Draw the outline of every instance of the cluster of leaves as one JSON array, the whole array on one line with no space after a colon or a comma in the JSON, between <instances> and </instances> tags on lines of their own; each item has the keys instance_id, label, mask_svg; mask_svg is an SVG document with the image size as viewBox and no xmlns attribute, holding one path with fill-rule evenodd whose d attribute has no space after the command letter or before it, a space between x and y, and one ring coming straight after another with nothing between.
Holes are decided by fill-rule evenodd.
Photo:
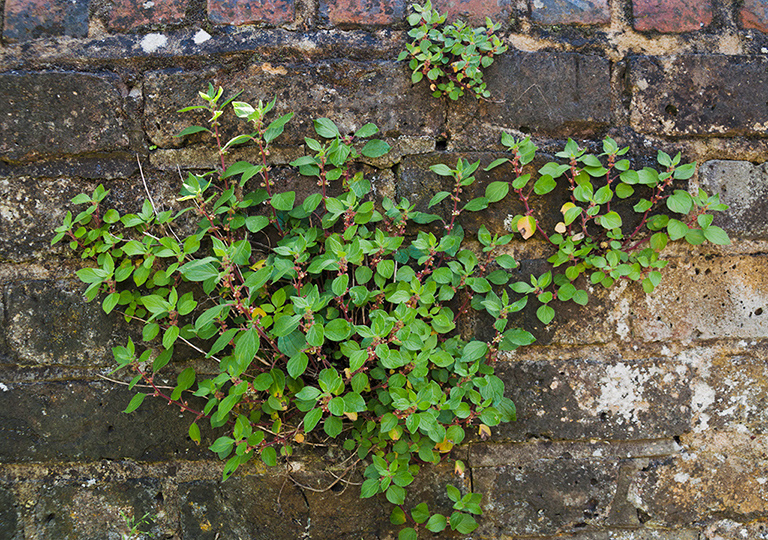
<instances>
[{"instance_id":1,"label":"cluster of leaves","mask_svg":"<svg viewBox=\"0 0 768 540\"><path fill-rule=\"evenodd\" d=\"M209 448L225 461L225 479L253 458L272 466L309 438L340 439L352 458L365 464L362 498L383 494L395 507L389 519L402 527L400 540L415 540L419 530L471 532L478 526L474 516L481 514L480 495L448 485L452 514L431 513L425 502L407 508L407 491L422 466L439 462L473 430L484 440L498 424L515 420L515 409L494 369L499 353L534 343L531 333L511 325L508 316L523 309L532 295L539 301L538 317L547 324L554 316L551 300L587 302L587 292L575 286L580 274L606 286L621 278L658 284L659 254L669 237L722 242L727 239L705 211L722 209L716 199L677 191L669 198L664 192L674 179L688 178L694 169L660 152L666 172L632 171L613 141L604 142L606 166L570 141L560 156L567 164L547 163L534 183L522 169L534 159L535 145L506 136L501 140L511 153L486 169L510 163L515 174L510 181L489 183L483 196L464 202L461 195L474 183L479 164L460 159L454 169L442 163L431 168L452 186L432 197L429 208L444 204L442 215L419 211L407 200L374 199L371 185L357 163L361 157L376 158L390 151L387 142L372 138L379 129L368 123L351 136L343 136L330 119L314 120L317 137L304 140L311 153L290 164L318 184L318 191L298 202L295 192L277 189L267 159L270 144L281 134L291 114L266 123L275 101L255 106L228 99L236 115L254 126L252 132L221 143L218 129L223 91L212 88L200 93L205 104L184 109L208 111L210 127L192 126L181 133L209 131L217 142L222 168L205 174L188 174L177 200L185 206L180 212L158 211L149 200L136 215L103 208L108 192L100 185L92 195L79 194L72 202L86 206L76 217L69 212L52 243L64 240L94 264L77 271L90 301L101 295L104 312L121 311L127 320L141 323L144 344L128 343L113 349L118 368L132 371L131 389L142 382L151 392L195 416L188 435L200 443L199 421L224 431ZM550 262L565 273L532 276L529 282L510 282L517 263L506 248L514 234L493 234L483 226L478 234L481 253L465 248L460 216L503 200L513 191L527 209L512 222L525 239L538 230L557 249ZM528 197L552 192L560 178L566 178L571 195L555 234L545 235L528 204ZM190 366L181 371L170 394L157 383L181 342L215 364L215 374L209 377ZM643 217L633 231L624 234L620 215L609 207L614 195L628 198L639 184L652 190L635 208ZM494 337L489 343L459 334L456 321L474 311L487 313L493 319ZM259 164L241 161L225 166L228 148L247 142L260 150ZM187 212L196 219L196 230L182 239L177 224ZM664 199L669 209L685 216L677 221L653 213ZM139 391L125 410L134 411L148 394ZM189 404L189 394L203 401L199 410ZM456 471L463 475L464 464L457 460Z\"/></svg>"},{"instance_id":2,"label":"cluster of leaves","mask_svg":"<svg viewBox=\"0 0 768 540\"><path fill-rule=\"evenodd\" d=\"M412 83L417 83L426 78L435 97L447 96L455 101L467 91L479 99L486 99L491 96L483 79L483 70L492 64L495 56L507 51L507 46L493 33L501 27L486 17L486 27L474 28L461 21L445 24L446 16L433 9L431 1L427 0L423 6L416 4L411 6L413 13L408 16L408 22L413 27L407 34L413 39L399 55L398 61L409 60L409 67L412 71Z\"/></svg>"}]
</instances>

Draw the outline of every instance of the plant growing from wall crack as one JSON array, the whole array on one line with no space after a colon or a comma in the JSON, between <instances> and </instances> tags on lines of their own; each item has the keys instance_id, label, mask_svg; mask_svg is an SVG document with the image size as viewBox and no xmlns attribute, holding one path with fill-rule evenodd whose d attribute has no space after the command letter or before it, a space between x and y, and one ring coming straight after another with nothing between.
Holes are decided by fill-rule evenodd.
<instances>
[{"instance_id":1,"label":"plant growing from wall crack","mask_svg":"<svg viewBox=\"0 0 768 540\"><path fill-rule=\"evenodd\" d=\"M181 133L211 132L223 167L205 174L189 174L180 191L181 212L156 211L148 200L138 213L123 214L104 205L109 192L101 186L72 200L86 208L57 227L53 243L65 240L91 265L78 270L88 301L101 297L105 313L116 311L142 327L143 343L129 342L113 350L118 367L133 374L129 386L148 385L151 393L137 392L125 412L134 411L150 393L191 414L190 437L200 443L199 422L207 422L221 434L209 448L225 461L224 479L255 458L270 466L293 453L294 446L315 439L337 440L364 465L361 498L382 494L394 507L389 520L401 526L400 540L413 540L419 531L468 533L476 529L482 495L447 485L450 513L435 512L407 495L409 487L423 466L440 462L473 431L485 440L496 426L515 419L515 408L494 368L501 354L535 342L532 334L508 321L533 298L538 302L537 317L547 325L554 317L553 301L588 302L581 275L606 287L621 279L640 281L648 293L657 285L664 262L658 257L670 238L727 243L725 232L712 225L710 211L724 209L716 197L671 190L672 181L688 179L695 168L659 152L662 174L650 169L633 171L612 139L606 139L601 157L586 153L570 140L556 161L540 167L536 181L526 172L536 153L532 141L502 136L509 153L485 168L510 167L511 180L487 184L483 195L466 201L462 195L474 185L480 163L459 159L455 166L433 165L432 172L446 179L448 188L435 194L428 206L441 213L419 212L411 200L374 199L371 184L358 165L359 159L382 157L390 145L373 137L379 130L369 123L347 137L327 118L313 121L317 137L304 140L311 153L291 163L319 188L303 200L275 184L268 161L269 149L292 117L290 113L267 122L275 101L256 105L222 98L223 90L211 87L200 95L204 102L182 110L206 110L211 116L209 126L192 126ZM515 283L510 272L519 266L508 250L514 234L479 228L477 252L465 246L461 217L501 201L515 193L526 210L512 220L512 229L528 239L537 232L553 246L552 271ZM212 377L185 366L170 393L158 384L179 347L191 347L216 367ZM554 191L561 180L570 195L554 231L547 232L527 201ZM493 318L494 337L488 343L459 334L456 322L479 311ZM222 143L217 124L228 102L236 115L252 125L252 131ZM641 186L650 193L633 207L640 217L629 229L615 207L615 198L627 198ZM246 143L258 148L261 161L226 163L228 149ZM183 237L177 224L193 215L196 230ZM680 217L675 220L657 210L666 208ZM456 460L456 471L463 473L465 465Z\"/></svg>"}]
</instances>

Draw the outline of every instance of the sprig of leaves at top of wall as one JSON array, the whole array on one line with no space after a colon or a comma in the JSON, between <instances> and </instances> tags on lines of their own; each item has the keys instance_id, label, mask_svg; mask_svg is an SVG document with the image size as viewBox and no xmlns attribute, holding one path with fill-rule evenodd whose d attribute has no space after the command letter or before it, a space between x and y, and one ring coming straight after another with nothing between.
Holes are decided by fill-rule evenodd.
<instances>
[{"instance_id":1,"label":"sprig of leaves at top of wall","mask_svg":"<svg viewBox=\"0 0 768 540\"><path fill-rule=\"evenodd\" d=\"M415 84L426 78L435 97L446 96L453 100L457 100L467 92L479 99L488 99L491 95L483 78L483 71L493 63L495 56L503 53L508 49L494 32L501 28L499 23L494 24L490 18L486 18L486 26L475 28L461 21L445 25L446 17L433 8L430 0L423 5L413 4L410 8L414 11L408 17L408 22L413 28L407 34L413 39L399 55L398 61L409 60L409 67L412 71L411 81Z\"/></svg>"}]
</instances>

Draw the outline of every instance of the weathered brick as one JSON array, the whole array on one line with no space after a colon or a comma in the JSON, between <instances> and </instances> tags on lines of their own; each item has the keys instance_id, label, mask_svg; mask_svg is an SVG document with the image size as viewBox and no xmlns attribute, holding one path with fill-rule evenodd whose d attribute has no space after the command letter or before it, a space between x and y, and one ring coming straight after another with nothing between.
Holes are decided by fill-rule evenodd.
<instances>
[{"instance_id":1,"label":"weathered brick","mask_svg":"<svg viewBox=\"0 0 768 540\"><path fill-rule=\"evenodd\" d=\"M763 32L768 32L768 2L765 0L744 0L743 4L739 13L742 26L746 28L753 28Z\"/></svg>"},{"instance_id":2,"label":"weathered brick","mask_svg":"<svg viewBox=\"0 0 768 540\"><path fill-rule=\"evenodd\" d=\"M548 25L575 24L591 25L598 24L606 24L610 22L610 8L607 0L533 0L531 13L533 20L539 23Z\"/></svg>"},{"instance_id":3,"label":"weathered brick","mask_svg":"<svg viewBox=\"0 0 768 540\"><path fill-rule=\"evenodd\" d=\"M198 448L187 436L188 425L194 419L188 415L181 418L177 408L168 406L164 400L147 397L137 411L128 415L122 412L136 392L124 386L106 382L73 381L67 382L12 383L4 385L0 395L0 463L16 463L42 461L90 461L103 459L151 461L163 459L195 459L211 457L207 447L211 444L210 429L205 429L205 422L200 422L204 437L203 443Z\"/></svg>"},{"instance_id":4,"label":"weathered brick","mask_svg":"<svg viewBox=\"0 0 768 540\"><path fill-rule=\"evenodd\" d=\"M632 92L631 123L635 129L642 132L673 136L707 135L712 136L763 135L768 124L768 108L764 107L768 100L768 58L764 56L683 55L674 57L657 59L637 57L630 60Z\"/></svg>"},{"instance_id":5,"label":"weathered brick","mask_svg":"<svg viewBox=\"0 0 768 540\"><path fill-rule=\"evenodd\" d=\"M3 38L8 41L16 42L55 36L62 36L85 37L88 32L88 0L6 0L5 4Z\"/></svg>"},{"instance_id":6,"label":"weathered brick","mask_svg":"<svg viewBox=\"0 0 768 540\"><path fill-rule=\"evenodd\" d=\"M152 0L148 1L136 0L115 0L109 18L109 29L123 31L149 24L170 24L182 22L185 16L185 12L190 0Z\"/></svg>"},{"instance_id":7,"label":"weathered brick","mask_svg":"<svg viewBox=\"0 0 768 540\"><path fill-rule=\"evenodd\" d=\"M490 17L495 23L504 23L509 15L512 2L509 0L434 0L433 5L441 14L445 14L449 23L457 19L465 21L475 25L485 26L485 18Z\"/></svg>"},{"instance_id":8,"label":"weathered brick","mask_svg":"<svg viewBox=\"0 0 768 540\"><path fill-rule=\"evenodd\" d=\"M10 490L0 487L0 538L7 539L13 539L17 538L16 534L18 524L17 505L13 494Z\"/></svg>"},{"instance_id":9,"label":"weathered brick","mask_svg":"<svg viewBox=\"0 0 768 540\"><path fill-rule=\"evenodd\" d=\"M321 11L326 14L333 25L342 24L379 25L391 24L404 20L406 4L405 0L381 0L371 1L355 0L327 1L323 0L320 5Z\"/></svg>"},{"instance_id":10,"label":"weathered brick","mask_svg":"<svg viewBox=\"0 0 768 540\"><path fill-rule=\"evenodd\" d=\"M529 52L511 51L498 58L488 70L486 78L491 96L491 101L480 103L470 97L450 106L448 121L451 148L481 149L499 143L499 129L513 129L536 134L553 134L567 132L569 136L591 133L607 125L610 120L610 63L606 58L575 53Z\"/></svg>"},{"instance_id":11,"label":"weathered brick","mask_svg":"<svg viewBox=\"0 0 768 540\"><path fill-rule=\"evenodd\" d=\"M209 19L214 23L218 24L241 25L262 22L269 24L279 24L293 21L295 8L293 0L208 0L208 9Z\"/></svg>"},{"instance_id":12,"label":"weathered brick","mask_svg":"<svg viewBox=\"0 0 768 540\"><path fill-rule=\"evenodd\" d=\"M691 429L691 369L662 357L639 360L625 359L609 351L591 350L582 353L560 354L557 359L526 360L524 352L511 356L510 361L498 365L498 374L505 383L509 397L515 402L517 409L517 421L494 428L501 440L523 441L530 437L543 437L556 440L575 440L593 438L613 440L634 440L673 437Z\"/></svg>"},{"instance_id":13,"label":"weathered brick","mask_svg":"<svg viewBox=\"0 0 768 540\"><path fill-rule=\"evenodd\" d=\"M666 33L694 31L710 24L712 20L712 7L709 0L633 0L634 29L641 31L656 31Z\"/></svg>"},{"instance_id":14,"label":"weathered brick","mask_svg":"<svg viewBox=\"0 0 768 540\"><path fill-rule=\"evenodd\" d=\"M257 64L245 71L230 74L227 83L228 87L245 89L239 100L256 103L278 97L272 119L293 110L296 116L286 125L284 134L275 141L275 145L302 144L305 136L317 137L311 125L314 118L327 117L336 122L342 133L352 133L367 122L374 122L381 130L380 136L396 138L400 136L419 137L436 135L441 128L445 111L428 94L413 86L400 65L394 62L369 63L340 60L313 64ZM196 141L213 142L205 136L192 136L181 139L172 137L186 126L206 123L206 114L177 114L177 109L201 102L197 92L207 87L208 82L217 82L213 73L194 72L156 71L147 74L144 87L146 96L145 113L147 132L153 143L161 147L178 146ZM249 127L237 118L229 110L222 118L223 130L226 137L244 133Z\"/></svg>"},{"instance_id":15,"label":"weathered brick","mask_svg":"<svg viewBox=\"0 0 768 540\"><path fill-rule=\"evenodd\" d=\"M605 525L616 490L619 473L618 460L574 459L569 456L559 459L522 462L509 466L473 469L473 490L484 494L485 509L478 531L481 537L492 538L555 535L560 533L575 532L587 526L597 528Z\"/></svg>"},{"instance_id":16,"label":"weathered brick","mask_svg":"<svg viewBox=\"0 0 768 540\"><path fill-rule=\"evenodd\" d=\"M699 184L709 195L718 194L721 202L729 206L727 211L716 213L714 223L726 229L730 234L745 238L763 238L768 236L768 206L764 205L768 197L768 163L754 165L747 161L712 160L702 164L699 170Z\"/></svg>"},{"instance_id":17,"label":"weathered brick","mask_svg":"<svg viewBox=\"0 0 768 540\"><path fill-rule=\"evenodd\" d=\"M31 484L28 488L34 489L35 499L28 511L28 531L41 540L70 540L90 538L127 538L130 531L125 518L134 518L137 523L146 514L153 516L151 520L140 525L137 530L159 537L172 534L175 529L172 491L164 495L163 480L146 478L120 481L91 478L84 478L79 481L48 479Z\"/></svg>"},{"instance_id":18,"label":"weathered brick","mask_svg":"<svg viewBox=\"0 0 768 540\"><path fill-rule=\"evenodd\" d=\"M0 152L7 160L27 160L42 156L70 155L91 152L100 152L127 148L129 143L124 124L122 99L117 88L118 78L81 73L52 72L36 73L12 72L0 75L0 94L7 97L0 101L0 129L3 133L0 143Z\"/></svg>"},{"instance_id":19,"label":"weathered brick","mask_svg":"<svg viewBox=\"0 0 768 540\"><path fill-rule=\"evenodd\" d=\"M706 434L683 438L684 452L678 456L654 460L641 472L633 489L639 506L653 521L662 526L675 527L690 523L721 518L725 516L742 521L768 517L768 458L768 435L755 436L747 432L728 431L724 432L713 431Z\"/></svg>"},{"instance_id":20,"label":"weathered brick","mask_svg":"<svg viewBox=\"0 0 768 540\"><path fill-rule=\"evenodd\" d=\"M632 303L631 324L633 335L640 340L655 341L727 338L762 338L768 330L768 258L760 255L707 258L698 256L671 260L669 265L664 269L664 278L652 295L644 295Z\"/></svg>"},{"instance_id":21,"label":"weathered brick","mask_svg":"<svg viewBox=\"0 0 768 540\"><path fill-rule=\"evenodd\" d=\"M19 364L86 366L110 365L112 361L111 348L125 341L126 335L118 336L120 318L107 316L101 308L99 302L86 303L82 296L83 288L80 283L68 282L31 281L27 282L16 282L5 285L3 292L5 298L7 319L4 330L9 349Z\"/></svg>"}]
</instances>

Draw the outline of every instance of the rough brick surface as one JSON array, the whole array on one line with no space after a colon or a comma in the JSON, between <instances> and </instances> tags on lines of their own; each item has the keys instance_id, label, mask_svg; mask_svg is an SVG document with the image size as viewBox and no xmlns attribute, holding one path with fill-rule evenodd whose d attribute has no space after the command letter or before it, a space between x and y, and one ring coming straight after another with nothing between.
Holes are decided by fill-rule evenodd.
<instances>
[{"instance_id":1,"label":"rough brick surface","mask_svg":"<svg viewBox=\"0 0 768 540\"><path fill-rule=\"evenodd\" d=\"M756 29L762 32L768 32L768 3L764 0L744 0L742 7L739 12L740 17L740 21L743 27Z\"/></svg>"},{"instance_id":2,"label":"rough brick surface","mask_svg":"<svg viewBox=\"0 0 768 540\"><path fill-rule=\"evenodd\" d=\"M127 148L129 142L124 126L122 99L116 87L116 78L82 73L65 73L55 72L33 73L12 72L0 75L0 94L8 98L0 101L0 129L3 133L0 143L0 155L9 160L24 160L47 155L67 155Z\"/></svg>"},{"instance_id":3,"label":"rough brick surface","mask_svg":"<svg viewBox=\"0 0 768 540\"><path fill-rule=\"evenodd\" d=\"M213 23L220 24L240 25L261 22L269 24L279 24L292 21L294 17L294 0L208 0L208 8L209 18Z\"/></svg>"},{"instance_id":4,"label":"rough brick surface","mask_svg":"<svg viewBox=\"0 0 768 540\"><path fill-rule=\"evenodd\" d=\"M652 295L645 296L631 305L632 330L636 338L652 341L727 338L762 338L768 331L768 273L765 268L768 262L764 256L733 256L709 260L704 257L690 257L672 260L665 270L662 282Z\"/></svg>"},{"instance_id":5,"label":"rough brick surface","mask_svg":"<svg viewBox=\"0 0 768 540\"><path fill-rule=\"evenodd\" d=\"M200 448L188 439L187 430L191 417L180 420L178 410L168 406L163 400L147 398L139 409L129 415L122 412L136 392L114 383L77 381L42 383L10 383L0 394L0 462L67 461L90 461L102 459L130 459L145 461L174 458L193 459L209 455L207 449L211 442L204 422L199 423L206 436Z\"/></svg>"},{"instance_id":6,"label":"rough brick surface","mask_svg":"<svg viewBox=\"0 0 768 540\"><path fill-rule=\"evenodd\" d=\"M511 7L512 0L435 0L432 5L442 14L446 14L448 22L458 19L481 26L485 26L485 18L489 17L496 23L505 23Z\"/></svg>"},{"instance_id":7,"label":"rough brick surface","mask_svg":"<svg viewBox=\"0 0 768 540\"><path fill-rule=\"evenodd\" d=\"M189 0L156 0L152 1L132 0L115 0L109 19L109 28L122 31L149 24L171 24L183 21Z\"/></svg>"},{"instance_id":8,"label":"rough brick surface","mask_svg":"<svg viewBox=\"0 0 768 540\"><path fill-rule=\"evenodd\" d=\"M18 519L16 510L15 497L11 491L0 487L0 538L8 539L12 539L16 538Z\"/></svg>"},{"instance_id":9,"label":"rough brick surface","mask_svg":"<svg viewBox=\"0 0 768 540\"><path fill-rule=\"evenodd\" d=\"M380 0L374 1L350 0L334 1L322 1L320 7L322 12L327 14L330 22L335 25L340 24L379 25L396 23L403 19L406 9L406 2L402 0Z\"/></svg>"},{"instance_id":10,"label":"rough brick surface","mask_svg":"<svg viewBox=\"0 0 768 540\"><path fill-rule=\"evenodd\" d=\"M499 144L499 129L514 129L541 135L567 130L574 136L579 133L586 134L607 125L610 119L610 64L606 58L570 53L514 52L510 51L497 59L489 69L486 78L492 96L489 102L478 102L470 98L450 106L448 124L451 140L450 147L460 149L477 149Z\"/></svg>"},{"instance_id":11,"label":"rough brick surface","mask_svg":"<svg viewBox=\"0 0 768 540\"><path fill-rule=\"evenodd\" d=\"M722 203L729 205L728 211L715 214L715 224L724 227L730 234L745 238L765 238L768 234L768 209L763 202L768 199L768 164L756 165L746 161L711 160L702 164L699 170L700 185L709 195L718 194Z\"/></svg>"},{"instance_id":12,"label":"rough brick surface","mask_svg":"<svg viewBox=\"0 0 768 540\"><path fill-rule=\"evenodd\" d=\"M645 56L632 59L630 64L633 95L631 111L632 127L641 132L675 136L692 135L726 136L739 135L763 135L768 124L768 109L765 105L768 101L768 59L764 56L703 55L683 55L672 58L656 60Z\"/></svg>"},{"instance_id":13,"label":"rough brick surface","mask_svg":"<svg viewBox=\"0 0 768 540\"><path fill-rule=\"evenodd\" d=\"M610 22L610 8L607 0L533 0L531 14L534 21L548 25L571 24L582 24L586 25L599 24L606 24Z\"/></svg>"},{"instance_id":14,"label":"rough brick surface","mask_svg":"<svg viewBox=\"0 0 768 540\"><path fill-rule=\"evenodd\" d=\"M88 32L88 0L6 0L5 4L3 38L8 41L25 41L40 38L59 36L85 37Z\"/></svg>"},{"instance_id":15,"label":"rough brick surface","mask_svg":"<svg viewBox=\"0 0 768 540\"><path fill-rule=\"evenodd\" d=\"M336 122L342 133L352 133L367 122L374 122L381 131L380 136L396 138L400 136L435 136L441 128L444 111L423 89L411 86L410 81L403 73L401 65L391 62L373 64L344 61L331 61L317 64L257 64L245 71L232 73L227 83L229 87L246 89L238 100L254 103L277 96L273 119L292 110L296 115L286 126L285 132L274 144L279 145L302 143L305 136L317 137L311 124L314 118L327 117ZM172 136L187 126L206 122L205 114L192 115L175 113L179 108L200 102L197 92L207 87L209 81L217 82L213 73L158 71L147 74L145 83L146 99L145 113L147 131L153 143L161 147L176 146L206 139L193 136L181 140ZM222 119L224 133L228 136L245 132L247 125L229 112ZM286 79L292 81L291 85L285 86Z\"/></svg>"},{"instance_id":16,"label":"rough brick surface","mask_svg":"<svg viewBox=\"0 0 768 540\"><path fill-rule=\"evenodd\" d=\"M694 31L710 24L712 20L712 7L709 0L633 0L634 29L641 31L655 31L667 33Z\"/></svg>"}]
</instances>

